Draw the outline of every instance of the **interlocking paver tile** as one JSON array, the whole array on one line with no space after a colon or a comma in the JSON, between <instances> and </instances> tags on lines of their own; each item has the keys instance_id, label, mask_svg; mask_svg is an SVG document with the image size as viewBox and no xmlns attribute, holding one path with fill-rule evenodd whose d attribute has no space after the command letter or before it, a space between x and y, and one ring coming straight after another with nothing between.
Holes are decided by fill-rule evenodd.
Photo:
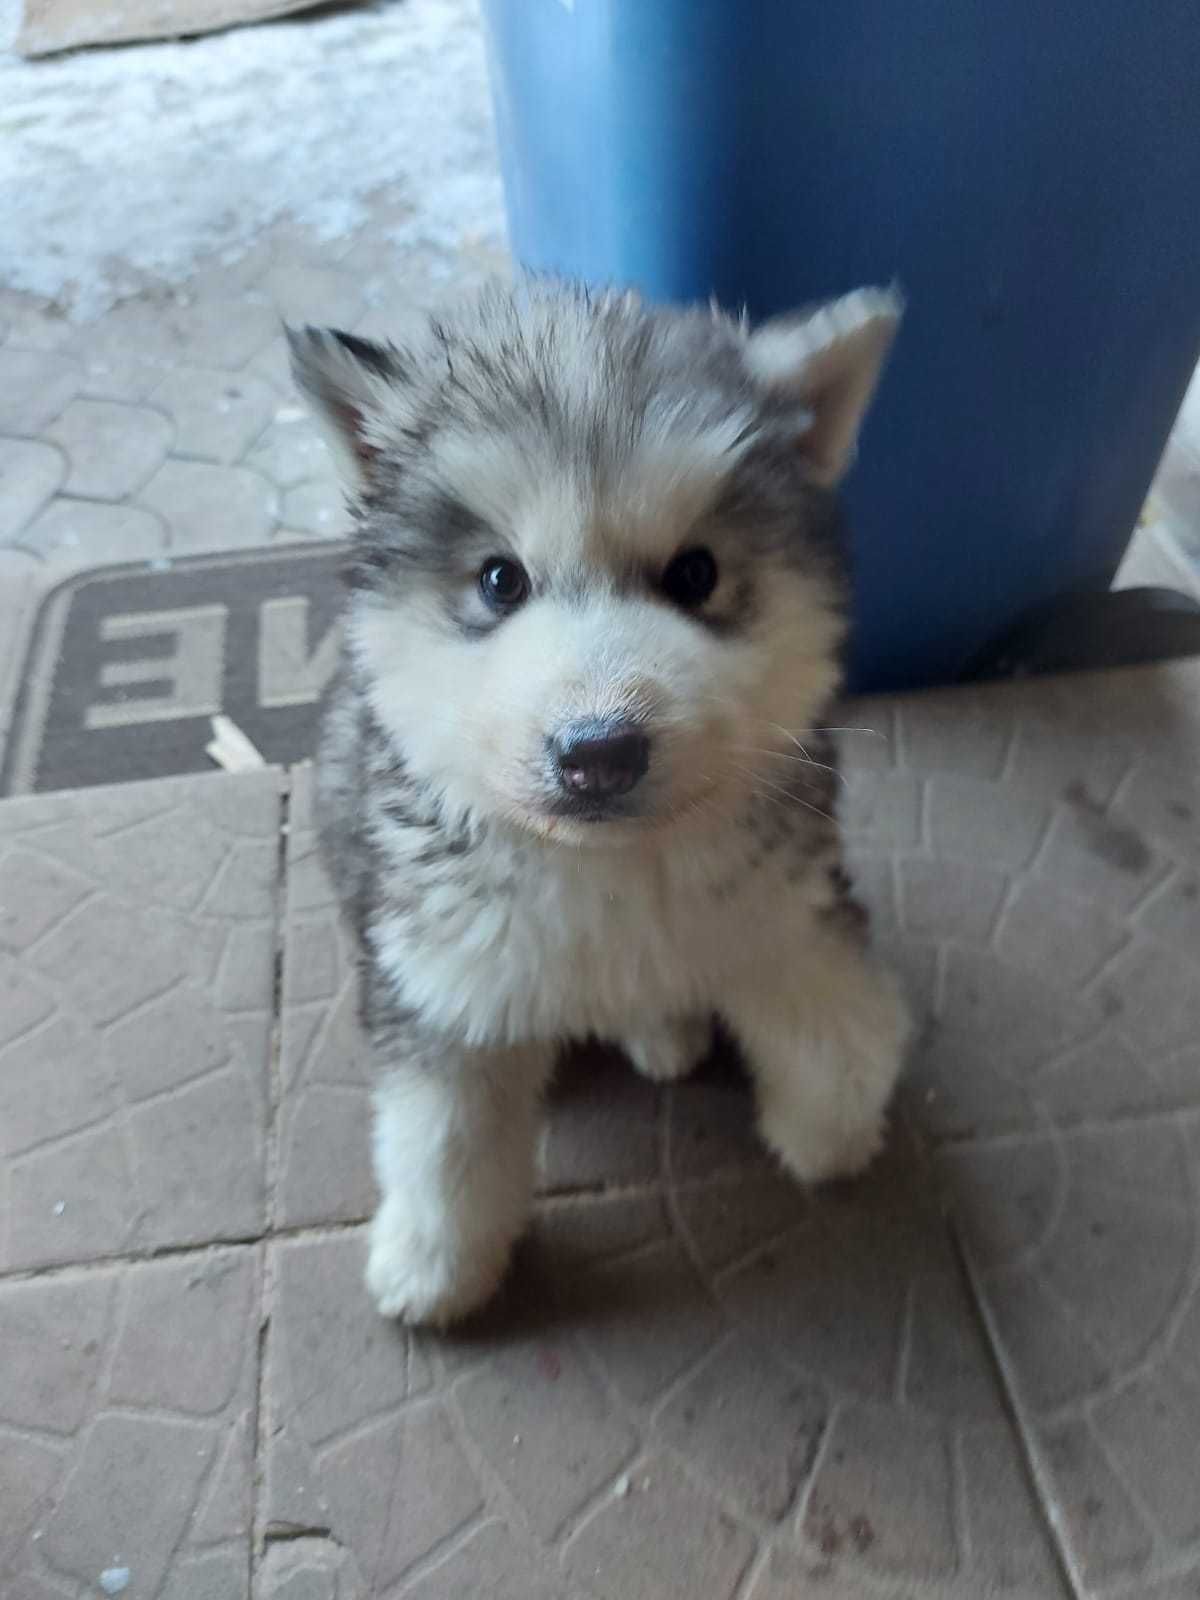
<instances>
[{"instance_id":1,"label":"interlocking paver tile","mask_svg":"<svg viewBox=\"0 0 1200 1600\"><path fill-rule=\"evenodd\" d=\"M257 1248L203 1250L178 1259L73 1270L0 1287L0 1462L0 1570L5 1594L49 1593L101 1593L101 1573L128 1568L130 1594L157 1594L170 1568L173 1593L198 1596L208 1591L187 1586L218 1546L223 1600L241 1600L247 1594L251 1499L250 1431L255 1400L259 1266Z\"/></svg>"},{"instance_id":2,"label":"interlocking paver tile","mask_svg":"<svg viewBox=\"0 0 1200 1600\"><path fill-rule=\"evenodd\" d=\"M73 399L44 435L61 450L69 465L64 491L68 495L112 501L121 500L141 487L165 458L174 435L170 422L156 410L112 401Z\"/></svg>"},{"instance_id":3,"label":"interlocking paver tile","mask_svg":"<svg viewBox=\"0 0 1200 1600\"><path fill-rule=\"evenodd\" d=\"M20 534L20 546L40 556L57 575L73 570L158 557L168 548L168 523L150 511L130 505L118 505L61 497L54 499Z\"/></svg>"},{"instance_id":4,"label":"interlocking paver tile","mask_svg":"<svg viewBox=\"0 0 1200 1600\"><path fill-rule=\"evenodd\" d=\"M6 342L14 348L29 350L55 350L70 338L73 328L60 305L43 297L7 288L0 288L0 342Z\"/></svg>"},{"instance_id":5,"label":"interlocking paver tile","mask_svg":"<svg viewBox=\"0 0 1200 1600\"><path fill-rule=\"evenodd\" d=\"M298 404L279 405L277 397L274 402L273 419L246 456L246 464L268 477L281 489L287 489L314 478L322 479L329 476L332 464L328 449L306 412Z\"/></svg>"},{"instance_id":6,"label":"interlocking paver tile","mask_svg":"<svg viewBox=\"0 0 1200 1600\"><path fill-rule=\"evenodd\" d=\"M730 1600L756 1548L748 1532L727 1514L718 1499L695 1487L672 1461L657 1455L640 1464L626 1494L616 1493L586 1522L565 1551L569 1573L603 1600L688 1600L699 1593L714 1600Z\"/></svg>"},{"instance_id":7,"label":"interlocking paver tile","mask_svg":"<svg viewBox=\"0 0 1200 1600\"><path fill-rule=\"evenodd\" d=\"M1081 1593L1152 1593L1200 1567L1200 1534L1194 1492L1196 1365L1200 1363L1200 1293L1195 1266L1200 1105L1200 959L1188 890L1196 879L1200 845L1190 820L1195 778L1187 765L1200 673L1185 665L987 690L1012 719L1011 760L1001 779L931 777L928 844L932 853L970 854L977 869L1001 869L1011 880L1003 911L985 949L968 952L953 916L942 929L942 980L930 1030L915 1058L905 1101L935 1144L947 1203L957 1219L991 1330L1064 1544L1064 1555Z\"/></svg>"},{"instance_id":8,"label":"interlocking paver tile","mask_svg":"<svg viewBox=\"0 0 1200 1600\"><path fill-rule=\"evenodd\" d=\"M0 812L0 980L8 998L0 1027L0 1140L8 1180L0 1268L29 1268L163 1246L251 1236L263 1226L262 1142L265 1128L275 906L279 778L268 772L238 779L219 775L7 801ZM231 949L242 967L235 985L224 976Z\"/></svg>"},{"instance_id":9,"label":"interlocking paver tile","mask_svg":"<svg viewBox=\"0 0 1200 1600\"><path fill-rule=\"evenodd\" d=\"M270 297L280 317L289 324L310 324L350 328L363 313L364 305L360 282L354 274L332 267L298 263L293 259L291 264L271 267L260 281L260 286Z\"/></svg>"},{"instance_id":10,"label":"interlocking paver tile","mask_svg":"<svg viewBox=\"0 0 1200 1600\"><path fill-rule=\"evenodd\" d=\"M79 366L66 356L51 351L18 349L5 346L0 348L0 434L24 438L35 437L58 416L80 387L81 375Z\"/></svg>"},{"instance_id":11,"label":"interlocking paver tile","mask_svg":"<svg viewBox=\"0 0 1200 1600\"><path fill-rule=\"evenodd\" d=\"M14 540L23 528L60 487L66 472L66 463L60 450L42 441L0 438L0 544Z\"/></svg>"},{"instance_id":12,"label":"interlocking paver tile","mask_svg":"<svg viewBox=\"0 0 1200 1600\"><path fill-rule=\"evenodd\" d=\"M345 534L350 526L343 489L331 475L296 484L284 493L281 509L281 520L285 526L315 537L334 538Z\"/></svg>"},{"instance_id":13,"label":"interlocking paver tile","mask_svg":"<svg viewBox=\"0 0 1200 1600\"><path fill-rule=\"evenodd\" d=\"M268 541L278 515L278 493L266 479L243 467L173 459L166 461L139 493L139 503L157 513L169 530L169 549L176 554L258 546Z\"/></svg>"},{"instance_id":14,"label":"interlocking paver tile","mask_svg":"<svg viewBox=\"0 0 1200 1600\"><path fill-rule=\"evenodd\" d=\"M233 373L192 366L181 366L169 372L152 393L152 403L173 418L175 433L174 455L226 464L233 463L259 437L278 405L276 393L265 381L249 374Z\"/></svg>"}]
</instances>

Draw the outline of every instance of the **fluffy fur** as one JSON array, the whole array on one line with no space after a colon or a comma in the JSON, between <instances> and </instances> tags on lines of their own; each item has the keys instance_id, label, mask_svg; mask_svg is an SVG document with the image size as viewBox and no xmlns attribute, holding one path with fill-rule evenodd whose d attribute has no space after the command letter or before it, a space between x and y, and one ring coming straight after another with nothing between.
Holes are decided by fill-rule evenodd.
<instances>
[{"instance_id":1,"label":"fluffy fur","mask_svg":"<svg viewBox=\"0 0 1200 1600\"><path fill-rule=\"evenodd\" d=\"M361 951L363 1015L379 1064L374 1159L383 1199L372 1227L367 1281L383 1313L441 1324L470 1312L495 1290L531 1205L538 1103L562 1041L590 1033L622 1041L635 1066L657 1080L681 1077L705 1051L714 1009L740 1039L757 1086L763 1137L801 1182L858 1172L877 1149L908 1026L894 982L874 964L840 859L834 813L834 749L819 729L836 686L844 625L840 525L834 496L899 315L893 296L871 291L755 332L716 313L650 311L633 300L538 287L490 294L403 349L310 329L292 336L295 375L326 424L346 474L355 519L343 664L329 701L319 763L318 803L325 854ZM555 753L576 728L634 730L647 769L593 796ZM712 594L680 596L672 562L699 548L716 564ZM495 560L514 563L525 587L515 604L496 605L485 578Z\"/></svg>"}]
</instances>

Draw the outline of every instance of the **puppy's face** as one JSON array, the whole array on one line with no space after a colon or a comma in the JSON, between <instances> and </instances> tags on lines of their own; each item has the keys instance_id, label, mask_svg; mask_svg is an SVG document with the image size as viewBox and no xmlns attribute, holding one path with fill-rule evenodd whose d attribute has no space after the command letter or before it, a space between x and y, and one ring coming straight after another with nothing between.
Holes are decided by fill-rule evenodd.
<instances>
[{"instance_id":1,"label":"puppy's face","mask_svg":"<svg viewBox=\"0 0 1200 1600\"><path fill-rule=\"evenodd\" d=\"M617 840L690 817L733 815L746 790L786 789L788 738L811 725L835 688L843 625L833 484L844 466L896 319L890 297L863 293L805 320L748 333L736 323L704 313L650 312L631 302L540 290L487 296L452 325L432 325L423 342L402 350L310 330L292 337L298 379L326 416L350 482L357 525L351 562L351 644L377 711L414 773L440 790L453 812L503 816L544 835L579 843Z\"/></svg>"}]
</instances>

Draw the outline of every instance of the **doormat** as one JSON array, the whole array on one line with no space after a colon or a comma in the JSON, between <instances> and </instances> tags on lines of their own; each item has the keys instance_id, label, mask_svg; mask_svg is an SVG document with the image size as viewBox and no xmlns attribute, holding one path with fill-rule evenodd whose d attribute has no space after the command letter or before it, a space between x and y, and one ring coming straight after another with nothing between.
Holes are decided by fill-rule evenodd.
<instances>
[{"instance_id":1,"label":"doormat","mask_svg":"<svg viewBox=\"0 0 1200 1600\"><path fill-rule=\"evenodd\" d=\"M237 724L269 763L290 764L312 756L319 700L337 662L340 589L337 572L343 545L320 544L182 558L157 568L144 563L80 573L47 595L35 622L0 780L0 795L66 789L215 769L204 748L212 739L211 717L221 712Z\"/></svg>"}]
</instances>

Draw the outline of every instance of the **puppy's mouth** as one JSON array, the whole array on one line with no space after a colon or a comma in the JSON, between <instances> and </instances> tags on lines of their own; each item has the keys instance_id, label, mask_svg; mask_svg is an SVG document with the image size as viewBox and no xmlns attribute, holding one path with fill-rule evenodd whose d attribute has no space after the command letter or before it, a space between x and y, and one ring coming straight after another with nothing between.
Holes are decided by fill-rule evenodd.
<instances>
[{"instance_id":1,"label":"puppy's mouth","mask_svg":"<svg viewBox=\"0 0 1200 1600\"><path fill-rule=\"evenodd\" d=\"M639 796L614 796L609 798L586 795L559 794L549 798L544 807L544 813L549 819L572 822L591 827L605 824L622 823L627 824L651 820Z\"/></svg>"}]
</instances>

